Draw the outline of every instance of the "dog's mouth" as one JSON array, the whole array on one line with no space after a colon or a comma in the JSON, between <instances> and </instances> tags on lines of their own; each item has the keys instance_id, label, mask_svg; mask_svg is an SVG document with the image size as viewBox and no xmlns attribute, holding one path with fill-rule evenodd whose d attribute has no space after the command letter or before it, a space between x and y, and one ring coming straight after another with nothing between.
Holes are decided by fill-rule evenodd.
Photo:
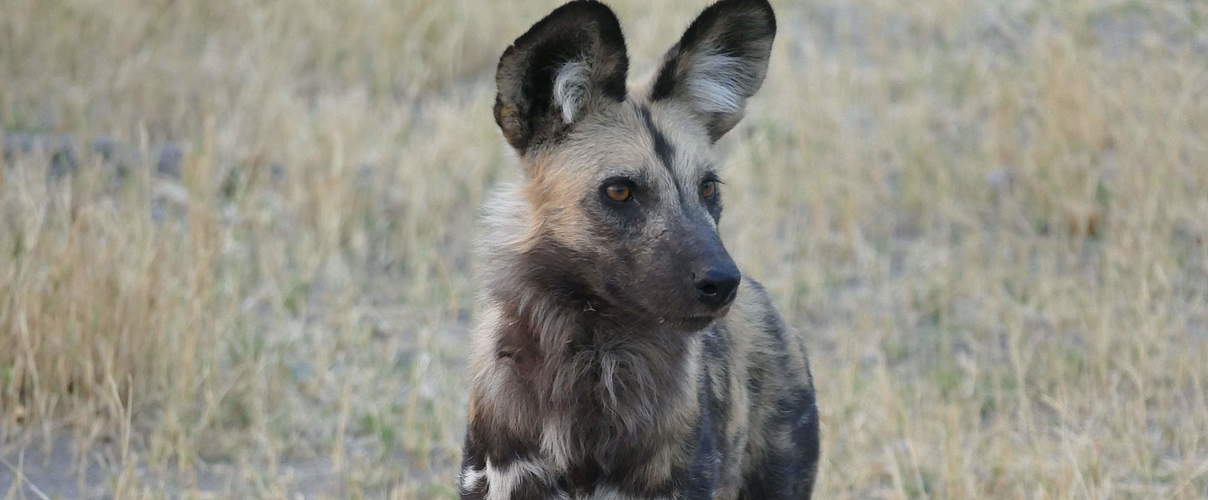
<instances>
[{"instance_id":1,"label":"dog's mouth","mask_svg":"<svg viewBox=\"0 0 1208 500\"><path fill-rule=\"evenodd\" d=\"M661 323L670 327L675 330L687 332L696 332L704 329L724 315L711 316L693 316L675 319L669 318L660 319Z\"/></svg>"}]
</instances>

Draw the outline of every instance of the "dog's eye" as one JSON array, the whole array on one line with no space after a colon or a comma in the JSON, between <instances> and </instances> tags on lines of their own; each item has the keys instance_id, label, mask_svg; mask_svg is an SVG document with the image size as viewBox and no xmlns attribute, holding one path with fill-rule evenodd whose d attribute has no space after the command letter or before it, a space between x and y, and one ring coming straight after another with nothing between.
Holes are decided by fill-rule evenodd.
<instances>
[{"instance_id":1,"label":"dog's eye","mask_svg":"<svg viewBox=\"0 0 1208 500\"><path fill-rule=\"evenodd\" d=\"M612 200L618 202L624 202L632 199L632 188L626 184L620 183L615 183L605 186L605 194Z\"/></svg>"},{"instance_id":2,"label":"dog's eye","mask_svg":"<svg viewBox=\"0 0 1208 500\"><path fill-rule=\"evenodd\" d=\"M703 198L711 200L715 198L719 195L720 187L720 182L715 180L709 180L702 183L700 189L700 193Z\"/></svg>"}]
</instances>

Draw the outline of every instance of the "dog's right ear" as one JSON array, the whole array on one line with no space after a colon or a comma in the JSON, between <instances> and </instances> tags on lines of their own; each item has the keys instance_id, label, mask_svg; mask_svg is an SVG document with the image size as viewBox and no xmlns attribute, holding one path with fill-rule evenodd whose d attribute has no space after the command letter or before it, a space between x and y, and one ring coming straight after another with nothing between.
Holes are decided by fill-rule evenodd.
<instances>
[{"instance_id":1,"label":"dog's right ear","mask_svg":"<svg viewBox=\"0 0 1208 500\"><path fill-rule=\"evenodd\" d=\"M711 140L717 141L737 124L743 115L747 100L757 92L764 80L776 31L775 15L768 0L721 0L704 10L690 26L681 39L667 54L653 84L652 101L669 100L681 103L694 112L707 129Z\"/></svg>"},{"instance_id":2,"label":"dog's right ear","mask_svg":"<svg viewBox=\"0 0 1208 500\"><path fill-rule=\"evenodd\" d=\"M599 107L625 100L628 58L619 22L613 12L605 5L592 0L578 0L562 5L532 27L506 50L500 59L496 76L498 92L494 110L495 119L509 143L522 155L541 144L556 140L577 121Z\"/></svg>"}]
</instances>

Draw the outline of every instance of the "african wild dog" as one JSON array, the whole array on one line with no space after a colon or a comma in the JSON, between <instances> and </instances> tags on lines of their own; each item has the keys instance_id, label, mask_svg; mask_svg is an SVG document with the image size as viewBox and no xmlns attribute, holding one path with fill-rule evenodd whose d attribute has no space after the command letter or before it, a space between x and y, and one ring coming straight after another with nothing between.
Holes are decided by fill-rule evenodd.
<instances>
[{"instance_id":1,"label":"african wild dog","mask_svg":"<svg viewBox=\"0 0 1208 500\"><path fill-rule=\"evenodd\" d=\"M487 236L481 252L485 285L472 360L473 384L460 485L462 499L797 499L810 497L819 451L817 410L804 344L784 325L761 286L741 274L723 246L717 227L723 203L712 145L740 121L746 100L763 84L775 31L775 17L767 0L724 0L704 10L668 54L648 87L626 89L628 59L619 23L609 8L595 1L580 0L561 6L513 43L499 60L495 119L521 160L525 180L502 190L488 206Z\"/></svg>"}]
</instances>

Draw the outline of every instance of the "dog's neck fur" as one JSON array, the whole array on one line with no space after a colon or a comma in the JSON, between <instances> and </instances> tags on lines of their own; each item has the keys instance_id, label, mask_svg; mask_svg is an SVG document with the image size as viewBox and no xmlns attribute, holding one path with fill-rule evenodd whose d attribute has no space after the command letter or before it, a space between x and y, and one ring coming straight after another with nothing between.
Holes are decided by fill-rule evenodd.
<instances>
[{"instance_id":1,"label":"dog's neck fur","mask_svg":"<svg viewBox=\"0 0 1208 500\"><path fill-rule=\"evenodd\" d=\"M585 264L570 251L547 241L522 243L516 240L528 215L522 203L496 204L483 250L483 261L493 269L485 274L486 302L497 316L480 349L478 363L492 366L492 376L504 375L504 384L514 384L510 389L487 392L476 389L474 397L508 399L504 401L479 401L477 407L511 414L483 416L509 428L514 435L538 440L539 449L552 464L573 475L576 469L598 467L595 473L640 476L643 471L609 471L618 464L632 464L636 467L671 466L667 448L685 438L695 423L696 415L665 410L669 408L695 408L695 405L674 404L682 398L696 397L696 377L688 373L697 369L700 335L634 323L576 279L572 269L583 269ZM477 385L486 384L480 375Z\"/></svg>"}]
</instances>

